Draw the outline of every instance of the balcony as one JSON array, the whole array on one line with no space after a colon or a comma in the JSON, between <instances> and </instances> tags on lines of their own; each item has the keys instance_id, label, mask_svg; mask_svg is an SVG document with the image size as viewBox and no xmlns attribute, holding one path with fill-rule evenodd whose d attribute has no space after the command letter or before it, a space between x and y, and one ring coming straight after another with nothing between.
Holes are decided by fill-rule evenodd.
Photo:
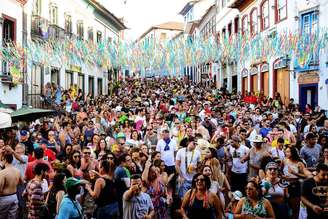
<instances>
[{"instance_id":1,"label":"balcony","mask_svg":"<svg viewBox=\"0 0 328 219\"><path fill-rule=\"evenodd\" d=\"M48 25L48 20L45 19L38 15L32 15L31 30L31 34L32 38L36 38L47 39L48 37L48 29L49 23Z\"/></svg>"},{"instance_id":2,"label":"balcony","mask_svg":"<svg viewBox=\"0 0 328 219\"><path fill-rule=\"evenodd\" d=\"M56 24L53 24L49 25L48 33L49 35L49 39L55 39L57 40L66 38L65 37L65 30L57 25Z\"/></svg>"}]
</instances>

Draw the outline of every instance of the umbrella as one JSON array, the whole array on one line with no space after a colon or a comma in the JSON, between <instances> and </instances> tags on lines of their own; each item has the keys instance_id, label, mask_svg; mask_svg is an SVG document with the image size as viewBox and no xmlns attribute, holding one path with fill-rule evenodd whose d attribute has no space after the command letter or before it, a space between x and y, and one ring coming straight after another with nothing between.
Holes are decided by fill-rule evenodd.
<instances>
[{"instance_id":1,"label":"umbrella","mask_svg":"<svg viewBox=\"0 0 328 219\"><path fill-rule=\"evenodd\" d=\"M1 112L0 113L0 129L7 128L12 126L12 120L10 114L5 113Z\"/></svg>"},{"instance_id":2,"label":"umbrella","mask_svg":"<svg viewBox=\"0 0 328 219\"><path fill-rule=\"evenodd\" d=\"M24 107L11 113L11 117L14 122L21 121L33 121L39 118L52 115L56 113L56 111L52 110L45 109L33 108Z\"/></svg>"}]
</instances>

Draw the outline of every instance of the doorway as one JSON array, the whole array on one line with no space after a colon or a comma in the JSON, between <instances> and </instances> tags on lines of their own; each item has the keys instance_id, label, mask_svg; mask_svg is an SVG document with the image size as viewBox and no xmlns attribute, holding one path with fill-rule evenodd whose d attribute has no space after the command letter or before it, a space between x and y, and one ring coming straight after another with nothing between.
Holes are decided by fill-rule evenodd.
<instances>
[{"instance_id":1,"label":"doorway","mask_svg":"<svg viewBox=\"0 0 328 219\"><path fill-rule=\"evenodd\" d=\"M94 77L89 76L89 95L90 93L93 98L94 96Z\"/></svg>"},{"instance_id":2,"label":"doorway","mask_svg":"<svg viewBox=\"0 0 328 219\"><path fill-rule=\"evenodd\" d=\"M237 85L238 84L237 80L238 82L237 75L233 75L235 76L232 76L232 89L233 91L237 91Z\"/></svg>"},{"instance_id":3,"label":"doorway","mask_svg":"<svg viewBox=\"0 0 328 219\"><path fill-rule=\"evenodd\" d=\"M58 87L59 85L60 80L59 77L59 69L57 68L51 68L51 81L49 82L56 84Z\"/></svg>"},{"instance_id":4,"label":"doorway","mask_svg":"<svg viewBox=\"0 0 328 219\"><path fill-rule=\"evenodd\" d=\"M305 110L305 106L306 104L310 104L313 110L318 104L318 84L302 84L304 85L299 85L299 100L301 110L303 111Z\"/></svg>"}]
</instances>

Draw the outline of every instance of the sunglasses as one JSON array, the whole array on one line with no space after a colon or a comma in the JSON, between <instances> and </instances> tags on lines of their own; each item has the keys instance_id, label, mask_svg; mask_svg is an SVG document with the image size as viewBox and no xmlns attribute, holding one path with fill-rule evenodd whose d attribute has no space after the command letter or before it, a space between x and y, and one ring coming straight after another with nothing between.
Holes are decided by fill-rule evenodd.
<instances>
[{"instance_id":1,"label":"sunglasses","mask_svg":"<svg viewBox=\"0 0 328 219\"><path fill-rule=\"evenodd\" d=\"M112 160L115 158L111 156L108 156L107 159Z\"/></svg>"},{"instance_id":2,"label":"sunglasses","mask_svg":"<svg viewBox=\"0 0 328 219\"><path fill-rule=\"evenodd\" d=\"M76 156L73 156L73 158L80 158L82 156L78 155L74 155Z\"/></svg>"},{"instance_id":3,"label":"sunglasses","mask_svg":"<svg viewBox=\"0 0 328 219\"><path fill-rule=\"evenodd\" d=\"M91 152L82 152L85 154L89 154L90 156Z\"/></svg>"},{"instance_id":4,"label":"sunglasses","mask_svg":"<svg viewBox=\"0 0 328 219\"><path fill-rule=\"evenodd\" d=\"M269 171L277 171L277 168L268 168Z\"/></svg>"},{"instance_id":5,"label":"sunglasses","mask_svg":"<svg viewBox=\"0 0 328 219\"><path fill-rule=\"evenodd\" d=\"M199 182L197 181L203 182L206 180L203 178L198 178L194 181Z\"/></svg>"},{"instance_id":6,"label":"sunglasses","mask_svg":"<svg viewBox=\"0 0 328 219\"><path fill-rule=\"evenodd\" d=\"M147 131L150 131L152 129L147 129Z\"/></svg>"}]
</instances>

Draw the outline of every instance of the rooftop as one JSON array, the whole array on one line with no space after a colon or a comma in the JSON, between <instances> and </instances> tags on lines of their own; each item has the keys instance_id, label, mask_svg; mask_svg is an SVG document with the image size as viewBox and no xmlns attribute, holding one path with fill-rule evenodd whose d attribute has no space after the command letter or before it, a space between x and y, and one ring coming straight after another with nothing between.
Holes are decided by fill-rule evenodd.
<instances>
[{"instance_id":1,"label":"rooftop","mask_svg":"<svg viewBox=\"0 0 328 219\"><path fill-rule=\"evenodd\" d=\"M152 26L137 39L138 42L140 40L145 36L151 31L155 29L160 29L174 31L182 31L184 30L183 23L177 22L168 22L153 26Z\"/></svg>"},{"instance_id":2,"label":"rooftop","mask_svg":"<svg viewBox=\"0 0 328 219\"><path fill-rule=\"evenodd\" d=\"M108 10L100 3L96 0L88 0L89 4L91 5L96 9L103 15L109 18L118 29L121 30L127 29L127 28L121 20L121 19L118 18L112 13Z\"/></svg>"}]
</instances>

